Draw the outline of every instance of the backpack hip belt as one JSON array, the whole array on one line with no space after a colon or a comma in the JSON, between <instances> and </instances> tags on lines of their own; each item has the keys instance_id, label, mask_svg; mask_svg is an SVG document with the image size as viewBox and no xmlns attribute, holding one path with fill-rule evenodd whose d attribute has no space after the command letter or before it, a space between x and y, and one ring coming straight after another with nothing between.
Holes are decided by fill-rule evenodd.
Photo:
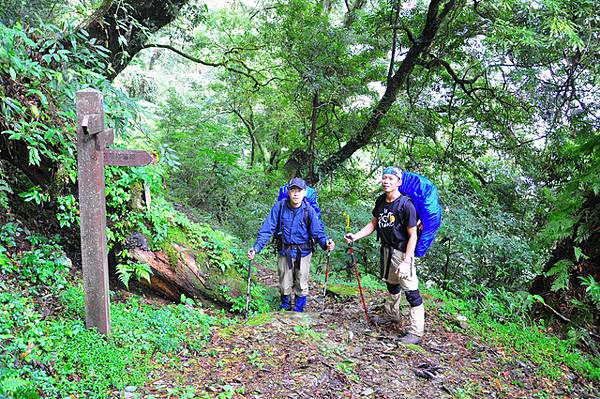
<instances>
[{"instance_id":1,"label":"backpack hip belt","mask_svg":"<svg viewBox=\"0 0 600 399\"><path fill-rule=\"evenodd\" d=\"M282 243L282 247L281 251L282 255L286 257L289 270L293 268L294 259L299 262L302 257L302 250L313 250L312 242L308 242L303 244L288 244ZM295 252L295 256L291 255Z\"/></svg>"}]
</instances>

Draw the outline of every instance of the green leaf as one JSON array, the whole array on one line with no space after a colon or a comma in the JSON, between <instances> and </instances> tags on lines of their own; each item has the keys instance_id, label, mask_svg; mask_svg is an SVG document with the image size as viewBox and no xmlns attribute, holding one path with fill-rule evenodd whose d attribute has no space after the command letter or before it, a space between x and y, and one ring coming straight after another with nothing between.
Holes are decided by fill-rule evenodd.
<instances>
[{"instance_id":1,"label":"green leaf","mask_svg":"<svg viewBox=\"0 0 600 399\"><path fill-rule=\"evenodd\" d=\"M575 257L576 261L578 261L579 262L582 257L583 259L584 260L590 259L589 258L589 256L585 255L581 249L582 248L576 247L574 247Z\"/></svg>"},{"instance_id":2,"label":"green leaf","mask_svg":"<svg viewBox=\"0 0 600 399\"><path fill-rule=\"evenodd\" d=\"M125 37L121 35L119 35L118 38L118 43L123 47L125 47L127 45L127 41Z\"/></svg>"},{"instance_id":3,"label":"green leaf","mask_svg":"<svg viewBox=\"0 0 600 399\"><path fill-rule=\"evenodd\" d=\"M146 271L143 271L139 273L139 278L142 279L146 280L149 284L151 283L150 278L150 273Z\"/></svg>"},{"instance_id":4,"label":"green leaf","mask_svg":"<svg viewBox=\"0 0 600 399\"><path fill-rule=\"evenodd\" d=\"M34 104L33 103L30 107L31 110L33 115L35 118L39 118L40 114L40 111L38 107Z\"/></svg>"},{"instance_id":5,"label":"green leaf","mask_svg":"<svg viewBox=\"0 0 600 399\"><path fill-rule=\"evenodd\" d=\"M128 284L130 280L131 276L131 271L129 265L125 264L120 264L116 266L117 272L120 281L129 289Z\"/></svg>"},{"instance_id":6,"label":"green leaf","mask_svg":"<svg viewBox=\"0 0 600 399\"><path fill-rule=\"evenodd\" d=\"M552 268L546 272L546 277L555 276L555 279L551 287L551 291L555 292L563 289L567 289L569 285L570 272L573 266L573 262L566 259L562 259L554 264Z\"/></svg>"},{"instance_id":7,"label":"green leaf","mask_svg":"<svg viewBox=\"0 0 600 399\"><path fill-rule=\"evenodd\" d=\"M29 154L29 164L32 165L39 166L41 162L41 158L38 149L34 147L28 146Z\"/></svg>"}]
</instances>

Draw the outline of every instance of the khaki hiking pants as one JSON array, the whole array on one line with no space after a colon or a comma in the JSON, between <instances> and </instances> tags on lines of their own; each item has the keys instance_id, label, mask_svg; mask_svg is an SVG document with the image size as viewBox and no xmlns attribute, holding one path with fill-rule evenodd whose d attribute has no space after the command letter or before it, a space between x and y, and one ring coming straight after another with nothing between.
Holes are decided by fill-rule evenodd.
<instances>
[{"instance_id":1,"label":"khaki hiking pants","mask_svg":"<svg viewBox=\"0 0 600 399\"><path fill-rule=\"evenodd\" d=\"M293 268L290 269L288 265L287 257L281 255L278 259L278 266L279 288L281 295L291 295L292 291L296 296L308 296L308 286L310 263L312 257L312 253L299 259L294 259Z\"/></svg>"},{"instance_id":2,"label":"khaki hiking pants","mask_svg":"<svg viewBox=\"0 0 600 399\"><path fill-rule=\"evenodd\" d=\"M389 273L386 279L386 282L393 285L399 285L401 290L405 293L418 290L418 279L415 266L414 257L411 266L411 272L408 278L404 279L399 278L395 272L405 257L405 253L401 251L397 250L390 251L389 248L384 247L383 252L383 257L384 265L387 263L391 251L392 255ZM421 304L417 306L411 307L409 316L410 326L407 332L419 336L424 336L424 306ZM402 292L395 294L388 293L389 296L384 305L384 311L387 317L395 321L400 321L400 304Z\"/></svg>"}]
</instances>

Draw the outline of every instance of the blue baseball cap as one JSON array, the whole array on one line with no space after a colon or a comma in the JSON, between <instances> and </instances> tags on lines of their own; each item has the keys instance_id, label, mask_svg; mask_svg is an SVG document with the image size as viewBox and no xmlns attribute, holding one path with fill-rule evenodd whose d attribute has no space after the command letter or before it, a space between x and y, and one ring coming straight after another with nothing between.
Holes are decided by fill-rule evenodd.
<instances>
[{"instance_id":1,"label":"blue baseball cap","mask_svg":"<svg viewBox=\"0 0 600 399\"><path fill-rule=\"evenodd\" d=\"M299 178L292 178L288 183L288 189L292 188L293 187L297 187L301 189L306 189L306 183L303 179Z\"/></svg>"}]
</instances>

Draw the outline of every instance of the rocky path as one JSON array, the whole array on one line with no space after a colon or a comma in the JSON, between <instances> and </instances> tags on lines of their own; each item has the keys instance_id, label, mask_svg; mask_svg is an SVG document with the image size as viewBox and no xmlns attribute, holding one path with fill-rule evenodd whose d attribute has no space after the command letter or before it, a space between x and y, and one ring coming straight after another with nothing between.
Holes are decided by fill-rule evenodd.
<instances>
[{"instance_id":1,"label":"rocky path","mask_svg":"<svg viewBox=\"0 0 600 399\"><path fill-rule=\"evenodd\" d=\"M324 305L321 298L314 297L306 313L281 312L259 315L242 324L236 324L215 330L203 353L190 357L182 357L179 366L160 365L154 371L150 382L136 393L137 397L153 398L469 398L595 398L593 387L580 385L576 376L568 372L561 381L552 381L539 376L534 365L518 360L509 352L488 346L483 339L471 337L447 326L448 322L438 310L434 299L425 297L427 308L427 335L421 346L401 345L402 328L398 326L375 326L367 324L358 297L328 297ZM366 300L376 315L383 294L379 292L366 292ZM268 273L261 276L267 284L274 284Z\"/></svg>"}]
</instances>

